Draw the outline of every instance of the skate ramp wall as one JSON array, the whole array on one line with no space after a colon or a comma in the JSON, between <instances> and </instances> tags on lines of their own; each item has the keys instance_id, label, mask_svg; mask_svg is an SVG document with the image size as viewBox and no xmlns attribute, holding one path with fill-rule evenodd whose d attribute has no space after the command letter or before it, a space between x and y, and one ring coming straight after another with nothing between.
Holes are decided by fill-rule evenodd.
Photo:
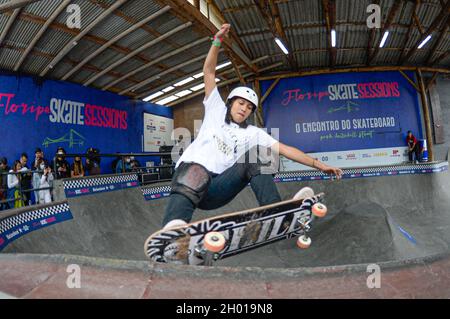
<instances>
[{"instance_id":1,"label":"skate ramp wall","mask_svg":"<svg viewBox=\"0 0 450 319\"><path fill-rule=\"evenodd\" d=\"M449 172L444 172L433 174L390 176L355 179L345 179L338 181L312 181L276 183L283 200L290 199L301 187L310 186L317 192L325 192L325 202L329 209L329 214L314 224L311 234L313 245L306 251L296 249L295 240L287 240L217 262L219 266L304 267L338 265L398 260L420 257L448 251L450 241L449 192ZM130 188L86 196L69 198L67 202L73 215L73 219L28 234L13 242L4 249L4 253L67 254L131 260L146 260L143 250L143 243L148 236L160 228L167 198L145 201L141 188ZM229 204L219 209L211 211L197 210L193 219L200 219L216 215L256 207L258 202L248 186Z\"/></svg>"}]
</instances>

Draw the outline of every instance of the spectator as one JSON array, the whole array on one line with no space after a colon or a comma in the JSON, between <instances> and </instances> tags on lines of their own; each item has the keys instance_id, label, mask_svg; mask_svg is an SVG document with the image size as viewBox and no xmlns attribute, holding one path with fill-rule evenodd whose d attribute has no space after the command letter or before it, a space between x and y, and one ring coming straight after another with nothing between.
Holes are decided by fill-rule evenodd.
<instances>
[{"instance_id":1,"label":"spectator","mask_svg":"<svg viewBox=\"0 0 450 319\"><path fill-rule=\"evenodd\" d=\"M35 159L33 162L32 167L33 173L32 182L33 189L40 189L41 179L45 166L48 166L48 161L44 158L44 154L42 150L40 148L36 148L35 153ZM34 192L35 204L39 203L39 191L37 190Z\"/></svg>"},{"instance_id":2,"label":"spectator","mask_svg":"<svg viewBox=\"0 0 450 319\"><path fill-rule=\"evenodd\" d=\"M117 156L111 163L111 171L114 172L116 171L117 163L122 160L121 156ZM120 152L115 152L118 153Z\"/></svg>"},{"instance_id":3,"label":"spectator","mask_svg":"<svg viewBox=\"0 0 450 319\"><path fill-rule=\"evenodd\" d=\"M411 131L408 131L407 135L406 140L408 147L408 152L409 162L413 163L413 152L415 155L415 163L417 164L420 160L420 146L415 136L413 135Z\"/></svg>"},{"instance_id":4,"label":"spectator","mask_svg":"<svg viewBox=\"0 0 450 319\"><path fill-rule=\"evenodd\" d=\"M136 159L135 158L133 155L130 159L131 159L131 170L134 171L139 171L141 167L141 166L140 162Z\"/></svg>"},{"instance_id":5,"label":"spectator","mask_svg":"<svg viewBox=\"0 0 450 319\"><path fill-rule=\"evenodd\" d=\"M89 175L98 175L101 173L100 164L99 150L95 148L90 147L87 151L86 164L86 170L88 171Z\"/></svg>"},{"instance_id":6,"label":"spectator","mask_svg":"<svg viewBox=\"0 0 450 319\"><path fill-rule=\"evenodd\" d=\"M52 185L54 178L52 172L51 167L47 165L45 165L40 181L40 187L38 188L50 188ZM46 204L51 202L52 201L51 194L51 190L49 189L43 189L39 190L39 203L42 204Z\"/></svg>"},{"instance_id":7,"label":"spectator","mask_svg":"<svg viewBox=\"0 0 450 319\"><path fill-rule=\"evenodd\" d=\"M8 189L8 182L7 184L8 177L7 172L8 174L9 168L7 165L7 160L5 157L1 157L0 160L0 202L5 200L7 199ZM0 211L2 210L9 209L9 203L0 203Z\"/></svg>"},{"instance_id":8,"label":"spectator","mask_svg":"<svg viewBox=\"0 0 450 319\"><path fill-rule=\"evenodd\" d=\"M72 178L77 177L84 177L85 174L83 164L80 156L76 156L74 160L74 162L71 167L71 176Z\"/></svg>"},{"instance_id":9,"label":"spectator","mask_svg":"<svg viewBox=\"0 0 450 319\"><path fill-rule=\"evenodd\" d=\"M13 206L15 208L23 207L24 205L22 198L22 195L20 191L20 186L21 174L16 174L21 171L22 167L20 161L16 160L13 165L13 168L9 171L8 180L8 199L9 199L13 200L14 204L12 205L10 203L10 207Z\"/></svg>"},{"instance_id":10,"label":"spectator","mask_svg":"<svg viewBox=\"0 0 450 319\"><path fill-rule=\"evenodd\" d=\"M59 147L57 151L56 158L54 161L51 166L53 167L55 171L56 179L69 178L70 176L70 166L65 157L66 152L65 151L62 147Z\"/></svg>"},{"instance_id":11,"label":"spectator","mask_svg":"<svg viewBox=\"0 0 450 319\"><path fill-rule=\"evenodd\" d=\"M123 160L118 161L116 167L116 173L131 172L132 170L131 161L131 157L129 156L125 156L123 159ZM126 166L123 166L124 165Z\"/></svg>"},{"instance_id":12,"label":"spectator","mask_svg":"<svg viewBox=\"0 0 450 319\"><path fill-rule=\"evenodd\" d=\"M26 153L22 153L20 159L21 167L22 167L20 171L25 173L21 175L21 190L23 201L25 206L30 206L31 194L29 191L31 187L32 174L27 164L28 162L28 156Z\"/></svg>"}]
</instances>

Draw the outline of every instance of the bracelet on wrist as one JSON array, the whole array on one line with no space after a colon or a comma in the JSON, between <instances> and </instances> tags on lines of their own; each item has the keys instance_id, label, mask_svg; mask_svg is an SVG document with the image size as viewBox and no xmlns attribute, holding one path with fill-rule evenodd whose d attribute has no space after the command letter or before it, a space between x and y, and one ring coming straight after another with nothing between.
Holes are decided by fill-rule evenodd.
<instances>
[{"instance_id":1,"label":"bracelet on wrist","mask_svg":"<svg viewBox=\"0 0 450 319\"><path fill-rule=\"evenodd\" d=\"M215 36L213 38L212 45L219 47L220 47L222 42L222 38Z\"/></svg>"}]
</instances>

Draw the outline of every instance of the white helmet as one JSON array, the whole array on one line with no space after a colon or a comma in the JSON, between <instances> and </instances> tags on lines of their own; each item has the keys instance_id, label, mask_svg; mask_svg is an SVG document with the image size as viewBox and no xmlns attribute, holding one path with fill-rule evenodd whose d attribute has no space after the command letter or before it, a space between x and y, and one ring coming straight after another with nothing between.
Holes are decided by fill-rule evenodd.
<instances>
[{"instance_id":1,"label":"white helmet","mask_svg":"<svg viewBox=\"0 0 450 319\"><path fill-rule=\"evenodd\" d=\"M258 97L255 91L249 88L244 86L239 86L241 87L237 87L231 91L227 98L227 105L233 97L240 97L245 99L252 103L254 106L254 110L257 108L258 104Z\"/></svg>"}]
</instances>

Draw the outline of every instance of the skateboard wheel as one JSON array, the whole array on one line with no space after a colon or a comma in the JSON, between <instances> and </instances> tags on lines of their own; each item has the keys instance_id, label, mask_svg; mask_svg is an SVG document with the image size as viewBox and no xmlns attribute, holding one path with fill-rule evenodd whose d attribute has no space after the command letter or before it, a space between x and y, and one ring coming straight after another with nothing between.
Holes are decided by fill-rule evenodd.
<instances>
[{"instance_id":1,"label":"skateboard wheel","mask_svg":"<svg viewBox=\"0 0 450 319\"><path fill-rule=\"evenodd\" d=\"M310 238L305 235L300 235L297 241L297 246L302 249L306 249L310 247L312 240L311 242L311 238Z\"/></svg>"},{"instance_id":2,"label":"skateboard wheel","mask_svg":"<svg viewBox=\"0 0 450 319\"><path fill-rule=\"evenodd\" d=\"M320 218L324 217L327 213L327 208L324 204L320 203L317 203L312 206L312 211L313 215L314 215Z\"/></svg>"},{"instance_id":3,"label":"skateboard wheel","mask_svg":"<svg viewBox=\"0 0 450 319\"><path fill-rule=\"evenodd\" d=\"M210 232L205 235L204 242L204 248L209 251L212 252L216 253L221 251L225 246L225 241L226 243L225 237L219 232Z\"/></svg>"}]
</instances>

